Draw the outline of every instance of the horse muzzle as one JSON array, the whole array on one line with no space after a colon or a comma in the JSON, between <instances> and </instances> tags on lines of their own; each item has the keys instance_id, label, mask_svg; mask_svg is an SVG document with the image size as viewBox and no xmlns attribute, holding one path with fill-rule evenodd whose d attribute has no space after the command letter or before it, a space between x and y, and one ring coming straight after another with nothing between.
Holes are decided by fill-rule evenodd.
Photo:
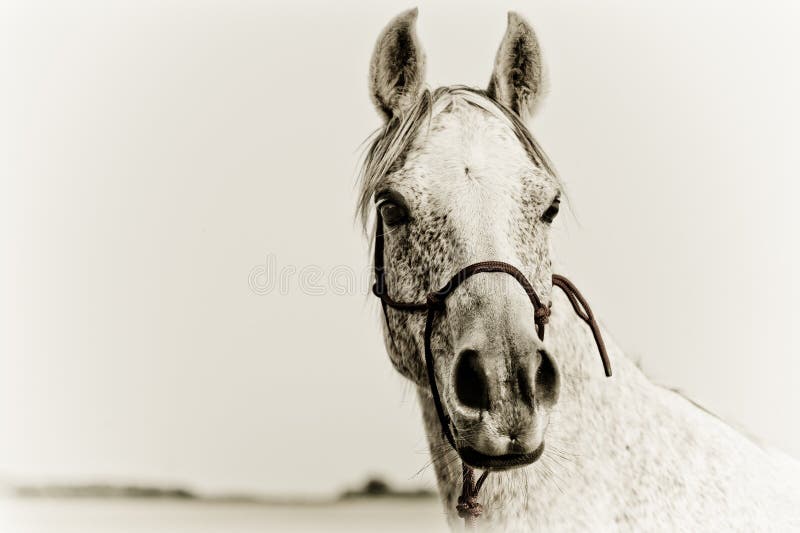
<instances>
[{"instance_id":1,"label":"horse muzzle","mask_svg":"<svg viewBox=\"0 0 800 533\"><path fill-rule=\"evenodd\" d=\"M532 464L540 458L545 448L545 444L543 440L532 452L509 453L500 455L488 455L469 446L459 448L458 452L463 462L472 467L484 470L500 471L523 467Z\"/></svg>"}]
</instances>

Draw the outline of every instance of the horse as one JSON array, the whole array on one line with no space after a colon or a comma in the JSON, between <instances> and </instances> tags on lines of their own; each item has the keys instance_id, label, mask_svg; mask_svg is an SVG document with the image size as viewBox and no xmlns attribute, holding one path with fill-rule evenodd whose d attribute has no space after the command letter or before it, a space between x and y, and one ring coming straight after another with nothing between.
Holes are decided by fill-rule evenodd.
<instances>
[{"instance_id":1,"label":"horse","mask_svg":"<svg viewBox=\"0 0 800 533\"><path fill-rule=\"evenodd\" d=\"M603 329L614 373L609 380L602 374L591 329L574 312L574 297L555 290L549 236L560 206L563 184L527 127L541 99L544 81L540 48L534 30L522 16L511 11L486 90L454 85L431 90L425 84L425 57L415 29L418 11L414 8L396 16L379 35L369 67L369 90L383 123L365 151L357 209L368 233L374 215L384 302L420 302L466 265L498 259L507 268L463 279L440 301L428 331L424 312L384 305L383 333L385 348L395 369L415 385L439 491L451 529L460 529L458 506L467 471L474 467L492 473L482 480L480 529L495 531L722 531L800 530L800 463L788 456L763 447L676 392L654 385ZM536 296L547 309L547 337L535 333L531 296ZM519 271L529 285L506 274ZM426 350L434 356L426 367Z\"/></svg>"}]
</instances>

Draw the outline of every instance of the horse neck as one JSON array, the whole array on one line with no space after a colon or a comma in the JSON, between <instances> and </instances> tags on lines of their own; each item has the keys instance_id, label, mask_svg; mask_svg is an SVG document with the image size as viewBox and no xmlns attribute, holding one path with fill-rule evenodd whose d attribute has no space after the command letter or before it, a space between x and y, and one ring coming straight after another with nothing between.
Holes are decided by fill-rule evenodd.
<instances>
[{"instance_id":1,"label":"horse neck","mask_svg":"<svg viewBox=\"0 0 800 533\"><path fill-rule=\"evenodd\" d=\"M574 313L566 297L559 291L553 290L553 312L546 333L546 344L556 358L561 376L561 392L545 437L545 451L539 461L530 466L505 472L493 473L488 477L479 497L486 510L487 519L491 520L497 508L504 517L545 513L550 499L571 490L580 491L581 487L569 487L570 482L580 483L580 475L574 475L581 469L581 458L592 455L599 449L612 449L614 433L622 429L622 421L615 419L615 406L624 398L637 397L649 383L636 366L626 358L608 336L604 335L614 373L613 379L606 378L592 335L588 328ZM461 461L444 438L429 390L421 386L418 393L433 463L441 496L453 522L458 520L453 512L461 489Z\"/></svg>"}]
</instances>

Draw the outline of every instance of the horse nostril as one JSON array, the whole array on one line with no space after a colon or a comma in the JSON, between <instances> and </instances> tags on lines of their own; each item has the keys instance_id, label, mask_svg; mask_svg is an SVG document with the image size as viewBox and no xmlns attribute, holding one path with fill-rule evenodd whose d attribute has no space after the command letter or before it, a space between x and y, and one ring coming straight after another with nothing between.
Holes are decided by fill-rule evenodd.
<instances>
[{"instance_id":1,"label":"horse nostril","mask_svg":"<svg viewBox=\"0 0 800 533\"><path fill-rule=\"evenodd\" d=\"M485 410L489 410L489 395L487 378L484 370L480 363L479 356L477 352L473 350L463 350L459 356L455 372L455 391L457 399L465 406L476 409Z\"/></svg>"},{"instance_id":2,"label":"horse nostril","mask_svg":"<svg viewBox=\"0 0 800 533\"><path fill-rule=\"evenodd\" d=\"M535 381L536 385L536 394L542 400L549 403L554 403L558 397L559 381L558 374L555 365L550 356L545 350L539 350L539 354L541 359L536 375Z\"/></svg>"}]
</instances>

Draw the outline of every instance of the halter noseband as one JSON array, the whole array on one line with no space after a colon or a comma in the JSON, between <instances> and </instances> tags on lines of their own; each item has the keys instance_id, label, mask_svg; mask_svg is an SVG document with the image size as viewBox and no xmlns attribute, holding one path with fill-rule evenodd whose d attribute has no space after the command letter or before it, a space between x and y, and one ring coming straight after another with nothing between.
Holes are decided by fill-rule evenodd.
<instances>
[{"instance_id":1,"label":"halter noseband","mask_svg":"<svg viewBox=\"0 0 800 533\"><path fill-rule=\"evenodd\" d=\"M427 294L423 303L397 301L390 297L386 285L384 266L384 238L382 217L379 210L377 214L374 254L374 266L375 282L372 288L373 294L380 299L389 334L393 338L388 321L387 308L409 312L427 311L424 333L424 347L427 376L436 411L445 438L458 454L449 416L445 412L436 382L431 340L434 322L437 312L443 309L446 300L467 278L480 273L503 273L511 275L524 289L534 308L534 322L538 338L543 341L551 310L549 305L543 305L532 285L522 272L511 264L499 261L486 261L470 264L459 271L440 289ZM551 282L566 294L575 312L591 329L607 378L612 375L609 358L598 325L586 300L572 283L563 276L553 274ZM483 507L477 501L477 495L489 471L484 471L477 481L473 483L474 469L462 461L462 472L463 476L462 493L458 500L457 511L467 525L474 525Z\"/></svg>"}]
</instances>

